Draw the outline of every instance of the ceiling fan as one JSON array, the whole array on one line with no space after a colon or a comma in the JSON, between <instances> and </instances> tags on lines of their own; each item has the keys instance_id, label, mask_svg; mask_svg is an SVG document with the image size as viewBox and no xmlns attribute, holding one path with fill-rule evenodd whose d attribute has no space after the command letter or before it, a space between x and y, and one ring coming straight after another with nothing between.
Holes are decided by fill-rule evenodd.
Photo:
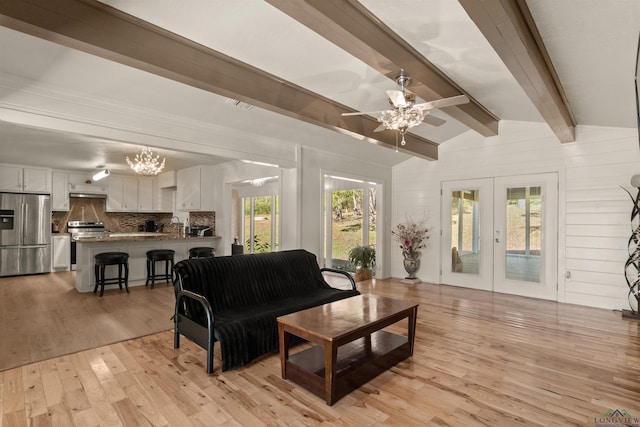
<instances>
[{"instance_id":1,"label":"ceiling fan","mask_svg":"<svg viewBox=\"0 0 640 427\"><path fill-rule=\"evenodd\" d=\"M382 124L373 131L378 132L388 129L396 131L402 136L401 144L406 145L405 136L408 129L424 122L435 126L439 126L445 123L445 120L435 117L429 114L429 110L461 104L469 102L469 98L465 94L418 104L415 104L416 95L405 90L411 79L402 69L395 79L396 83L400 86L401 90L386 90L392 109L370 112L364 112L342 113L342 116L369 115L380 114L378 121Z\"/></svg>"}]
</instances>

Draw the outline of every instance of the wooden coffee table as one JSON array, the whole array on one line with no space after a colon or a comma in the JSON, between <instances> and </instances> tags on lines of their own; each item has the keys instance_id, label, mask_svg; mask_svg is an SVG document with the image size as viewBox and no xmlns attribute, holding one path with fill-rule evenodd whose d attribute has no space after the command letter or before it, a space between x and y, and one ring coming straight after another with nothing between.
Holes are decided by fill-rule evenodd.
<instances>
[{"instance_id":1,"label":"wooden coffee table","mask_svg":"<svg viewBox=\"0 0 640 427\"><path fill-rule=\"evenodd\" d=\"M418 304L371 295L360 295L287 315L278 318L278 324L282 377L296 383L324 399L330 405L384 371L413 354ZM294 354L289 355L291 334L317 345ZM407 337L388 332L381 329L406 318L408 319Z\"/></svg>"}]
</instances>

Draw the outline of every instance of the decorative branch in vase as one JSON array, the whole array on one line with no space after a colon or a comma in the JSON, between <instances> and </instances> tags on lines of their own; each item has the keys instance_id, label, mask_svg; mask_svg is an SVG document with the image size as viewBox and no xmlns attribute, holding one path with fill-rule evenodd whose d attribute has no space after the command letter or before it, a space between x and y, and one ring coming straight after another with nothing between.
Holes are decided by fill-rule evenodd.
<instances>
[{"instance_id":1,"label":"decorative branch in vase","mask_svg":"<svg viewBox=\"0 0 640 427\"><path fill-rule=\"evenodd\" d=\"M429 228L424 225L423 221L419 222L415 222L409 218L403 223L397 224L391 232L394 239L398 242L404 258L404 267L408 274L404 281L408 283L419 283L420 281L415 275L420 266L420 260L421 254L420 249L425 248L426 241L429 237Z\"/></svg>"}]
</instances>

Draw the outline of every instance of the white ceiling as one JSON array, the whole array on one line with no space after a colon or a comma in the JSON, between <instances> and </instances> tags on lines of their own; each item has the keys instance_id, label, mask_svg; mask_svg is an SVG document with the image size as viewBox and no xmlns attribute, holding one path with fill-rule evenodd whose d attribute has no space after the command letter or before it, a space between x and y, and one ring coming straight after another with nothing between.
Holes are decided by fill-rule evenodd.
<instances>
[{"instance_id":1,"label":"white ceiling","mask_svg":"<svg viewBox=\"0 0 640 427\"><path fill-rule=\"evenodd\" d=\"M145 144L167 158L167 169L177 169L195 164L214 164L233 159L253 159L286 165L294 163L296 143L354 158L364 158L374 164L393 166L409 156L342 134L255 107L247 111L224 102L226 98L0 26L0 163L20 163L91 172L101 164L119 172L128 172L123 156L132 156ZM107 4L362 112L387 108L386 89L397 89L394 82L262 0L194 0L143 2L131 0L103 0ZM635 128L637 119L634 89L635 60L640 26L640 0L527 0L528 5L557 72L577 124ZM544 122L540 114L457 0L360 0L362 4L501 120ZM470 129L438 110L433 114L448 121L438 128L423 124L411 132L441 144Z\"/></svg>"}]
</instances>

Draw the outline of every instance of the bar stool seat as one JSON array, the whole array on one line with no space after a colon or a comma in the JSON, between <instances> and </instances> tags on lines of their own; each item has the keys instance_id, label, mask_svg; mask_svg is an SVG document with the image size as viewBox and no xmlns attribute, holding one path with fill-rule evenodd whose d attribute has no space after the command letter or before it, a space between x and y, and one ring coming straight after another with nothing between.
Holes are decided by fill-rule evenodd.
<instances>
[{"instance_id":1,"label":"bar stool seat","mask_svg":"<svg viewBox=\"0 0 640 427\"><path fill-rule=\"evenodd\" d=\"M99 285L100 287L100 297L102 297L104 293L104 288L106 284L118 284L121 290L124 282L126 292L129 293L128 282L129 269L128 264L128 260L129 254L125 252L104 252L106 253L95 254L94 259L95 287L93 292L96 293ZM106 278L105 275L106 265L118 265L118 277Z\"/></svg>"},{"instance_id":2,"label":"bar stool seat","mask_svg":"<svg viewBox=\"0 0 640 427\"><path fill-rule=\"evenodd\" d=\"M174 257L175 251L170 249L157 249L155 250L146 251L147 259L147 276L145 286L147 286L151 280L151 289L153 289L155 284L155 279L164 279L168 284L170 280L173 280L173 275ZM165 269L164 274L160 273L156 273L155 264L159 261L165 261Z\"/></svg>"},{"instance_id":3,"label":"bar stool seat","mask_svg":"<svg viewBox=\"0 0 640 427\"><path fill-rule=\"evenodd\" d=\"M214 248L210 247L194 247L190 249L189 250L189 259L198 258L212 258L216 255L215 254Z\"/></svg>"}]
</instances>

